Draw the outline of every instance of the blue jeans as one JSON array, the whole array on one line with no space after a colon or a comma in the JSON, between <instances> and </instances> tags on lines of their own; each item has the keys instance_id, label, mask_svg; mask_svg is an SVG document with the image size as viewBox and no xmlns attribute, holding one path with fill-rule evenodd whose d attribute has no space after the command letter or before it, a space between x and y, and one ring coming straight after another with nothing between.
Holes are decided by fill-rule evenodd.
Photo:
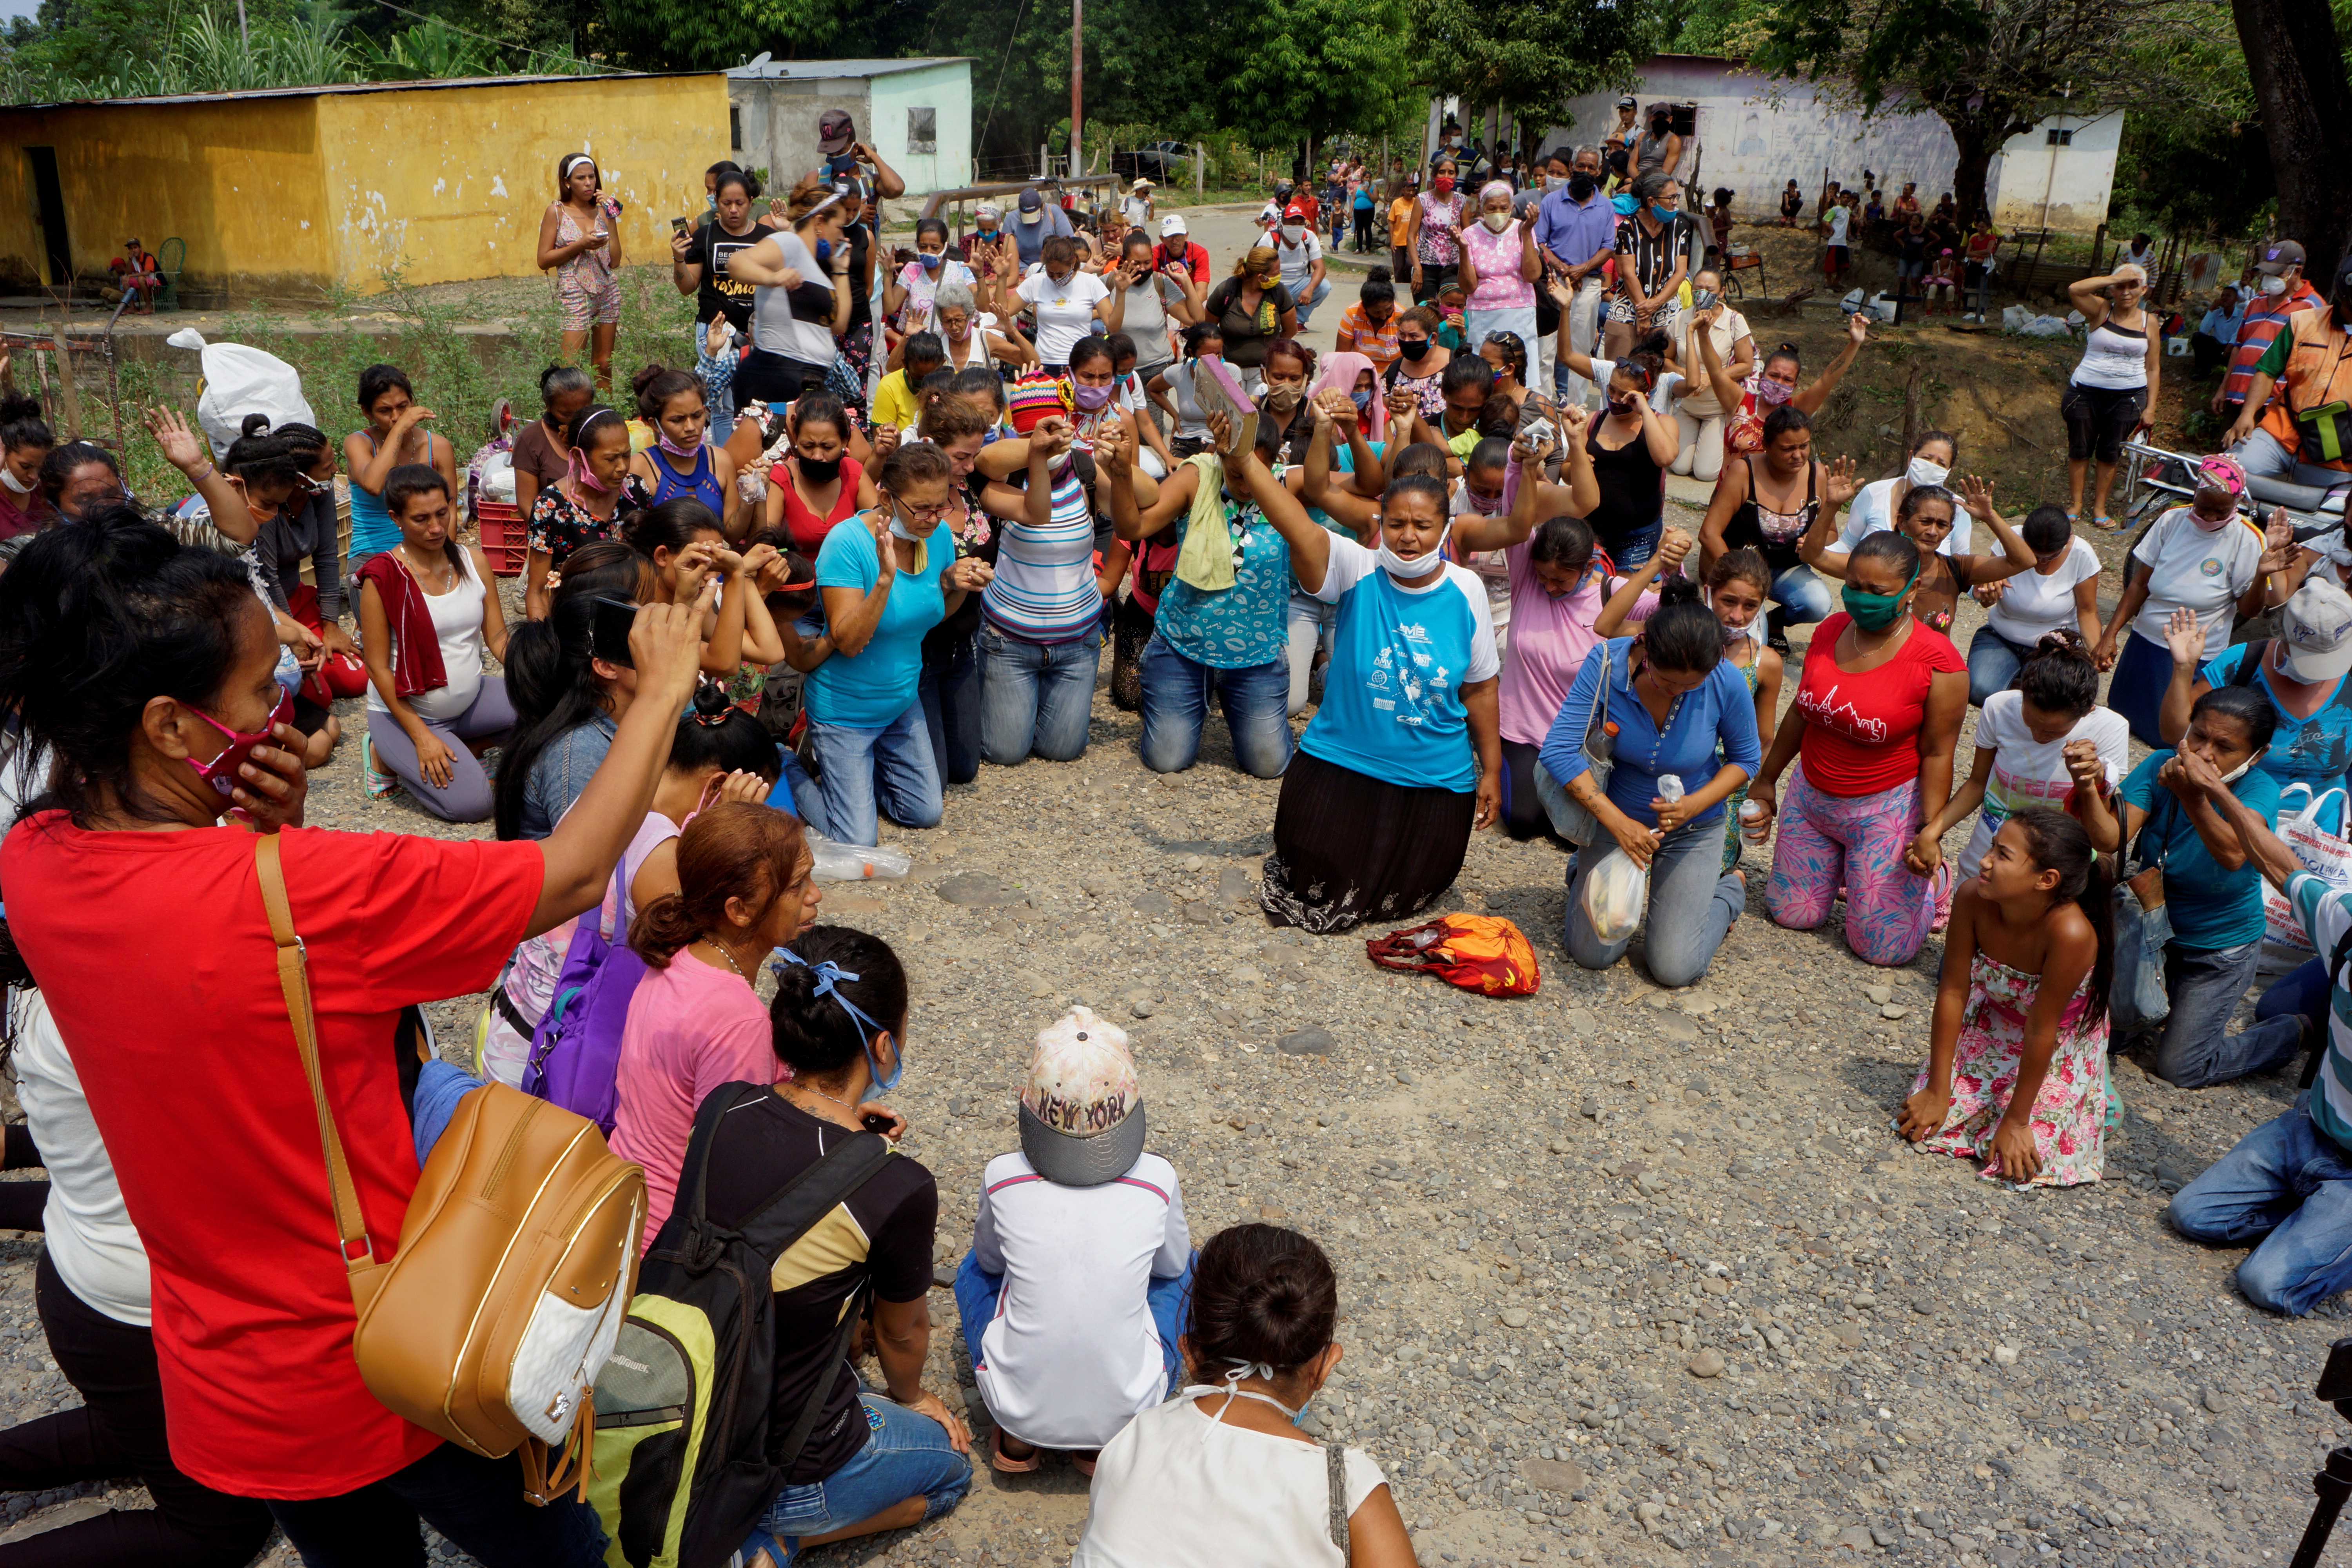
<instances>
[{"instance_id":1,"label":"blue jeans","mask_svg":"<svg viewBox=\"0 0 2352 1568\"><path fill-rule=\"evenodd\" d=\"M2232 1247L2261 1239L2237 1269L2238 1287L2251 1302L2271 1310L2301 1317L2323 1299L2352 1286L2352 1154L2316 1127L2305 1110L2307 1093L2289 1111L2253 1130L2175 1196L2166 1215L2176 1230L2190 1239Z\"/></svg>"},{"instance_id":2,"label":"blue jeans","mask_svg":"<svg viewBox=\"0 0 2352 1568\"><path fill-rule=\"evenodd\" d=\"M1145 766L1155 773L1182 772L1196 762L1212 695L1223 707L1238 766L1252 776L1266 778L1282 774L1294 747L1287 719L1288 671L1286 657L1253 666L1224 669L1198 663L1176 651L1156 632L1139 658L1142 722L1140 751Z\"/></svg>"},{"instance_id":3,"label":"blue jeans","mask_svg":"<svg viewBox=\"0 0 2352 1568\"><path fill-rule=\"evenodd\" d=\"M486 1568L599 1568L606 1540L595 1510L574 1498L562 1499L541 1509L524 1499L521 1467L515 1458L490 1459L446 1444L382 1480L336 1497L301 1500L269 1500L267 1506L308 1568L423 1568L425 1558L417 1521L423 1520Z\"/></svg>"},{"instance_id":4,"label":"blue jeans","mask_svg":"<svg viewBox=\"0 0 2352 1568\"><path fill-rule=\"evenodd\" d=\"M1724 821L1720 815L1686 825L1667 835L1652 858L1647 907L1642 925L1646 967L1658 985L1675 989L1695 984L1706 974L1730 926L1745 907L1745 889L1738 877L1722 871ZM1619 961L1630 946L1633 932L1612 943L1601 941L1582 907L1586 882L1606 862L1625 858L1622 847L1604 833L1577 854L1570 869L1563 942L1570 956L1584 969L1604 970Z\"/></svg>"},{"instance_id":5,"label":"blue jeans","mask_svg":"<svg viewBox=\"0 0 2352 1568\"><path fill-rule=\"evenodd\" d=\"M975 632L939 644L927 637L924 648L924 665L919 693L933 752L944 784L969 784L977 777L982 759L982 670Z\"/></svg>"},{"instance_id":6,"label":"blue jeans","mask_svg":"<svg viewBox=\"0 0 2352 1568\"><path fill-rule=\"evenodd\" d=\"M1985 626L1975 633L1967 654L1970 704L1980 709L1990 696L2008 689L2017 677L2029 648L2002 637Z\"/></svg>"},{"instance_id":7,"label":"blue jeans","mask_svg":"<svg viewBox=\"0 0 2352 1568\"><path fill-rule=\"evenodd\" d=\"M2150 1070L2179 1089L2198 1089L2277 1068L2294 1058L2301 1042L2301 1015L2273 1016L2233 1036L2223 1032L2237 1003L2254 978L2260 943L2256 941L2221 950L2188 951L2175 943L2165 950L2165 981L2170 1006Z\"/></svg>"},{"instance_id":8,"label":"blue jeans","mask_svg":"<svg viewBox=\"0 0 2352 1568\"><path fill-rule=\"evenodd\" d=\"M974 1252L968 1250L956 1270L953 1290L970 1364L978 1368L982 1336L987 1323L994 1318L1003 1286L1003 1276L982 1269ZM1160 1336L1168 1379L1167 1393L1173 1394L1181 1384L1178 1339L1183 1331L1193 1269L1199 1253L1195 1249L1182 1274L1171 1279L1150 1279L1146 1290L1146 1303Z\"/></svg>"},{"instance_id":9,"label":"blue jeans","mask_svg":"<svg viewBox=\"0 0 2352 1568\"><path fill-rule=\"evenodd\" d=\"M1838 607L1836 597L1827 584L1809 568L1800 564L1775 574L1768 596L1780 606L1780 619L1782 625L1820 623Z\"/></svg>"},{"instance_id":10,"label":"blue jeans","mask_svg":"<svg viewBox=\"0 0 2352 1568\"><path fill-rule=\"evenodd\" d=\"M982 674L982 752L987 762L998 765L1016 765L1033 753L1051 761L1068 761L1084 754L1088 738L1091 705L1099 663L1100 630L1091 630L1081 639L1048 644L1037 643L1005 635L985 624L977 635Z\"/></svg>"},{"instance_id":11,"label":"blue jeans","mask_svg":"<svg viewBox=\"0 0 2352 1568\"><path fill-rule=\"evenodd\" d=\"M772 807L792 813L812 827L815 826L811 814L822 817L823 812L816 784L801 763L796 753L779 743L779 776L766 804Z\"/></svg>"},{"instance_id":12,"label":"blue jeans","mask_svg":"<svg viewBox=\"0 0 2352 1568\"><path fill-rule=\"evenodd\" d=\"M761 1518L758 1531L795 1547L800 1537L826 1534L886 1512L911 1497L924 1499L926 1521L942 1515L960 1502L971 1485L971 1460L954 1448L947 1430L934 1420L877 1394L862 1394L858 1396L870 1429L869 1439L854 1457L821 1482L785 1487ZM761 1542L756 1533L746 1545Z\"/></svg>"},{"instance_id":13,"label":"blue jeans","mask_svg":"<svg viewBox=\"0 0 2352 1568\"><path fill-rule=\"evenodd\" d=\"M815 831L844 844L870 847L878 842L877 808L904 827L927 828L937 825L943 814L943 794L919 700L887 726L877 730L835 725L810 720L807 731L821 773L814 790L816 811L803 817Z\"/></svg>"},{"instance_id":14,"label":"blue jeans","mask_svg":"<svg viewBox=\"0 0 2352 1568\"><path fill-rule=\"evenodd\" d=\"M2285 1016L2307 1019L2315 1040L2326 1039L2330 1014L2327 1005L2329 984L2325 958L2315 957L2274 981L2257 1002L2255 1018L2259 1023Z\"/></svg>"},{"instance_id":15,"label":"blue jeans","mask_svg":"<svg viewBox=\"0 0 2352 1568\"><path fill-rule=\"evenodd\" d=\"M1613 542L1605 540L1601 542L1608 552L1612 563L1622 574L1647 563L1654 553L1663 535L1664 524L1661 519L1616 536Z\"/></svg>"},{"instance_id":16,"label":"blue jeans","mask_svg":"<svg viewBox=\"0 0 2352 1568\"><path fill-rule=\"evenodd\" d=\"M1299 297L1294 290L1294 298L1297 327L1303 331L1307 327L1312 312L1330 293L1331 284L1327 275L1307 296Z\"/></svg>"},{"instance_id":17,"label":"blue jeans","mask_svg":"<svg viewBox=\"0 0 2352 1568\"><path fill-rule=\"evenodd\" d=\"M2330 490L2352 483L2352 473L2303 462L2269 431L2259 427L2231 449L2251 477L2266 478ZM1300 319L1303 327L1305 319L1303 310Z\"/></svg>"}]
</instances>

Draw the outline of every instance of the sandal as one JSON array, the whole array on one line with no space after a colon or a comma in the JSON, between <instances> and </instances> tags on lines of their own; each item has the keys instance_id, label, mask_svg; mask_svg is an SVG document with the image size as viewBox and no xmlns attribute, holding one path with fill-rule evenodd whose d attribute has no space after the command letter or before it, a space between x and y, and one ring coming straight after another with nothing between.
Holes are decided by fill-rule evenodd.
<instances>
[{"instance_id":1,"label":"sandal","mask_svg":"<svg viewBox=\"0 0 2352 1568\"><path fill-rule=\"evenodd\" d=\"M2113 518L2104 515L2097 515L2093 518L2094 526L2104 531L2113 531L2118 525Z\"/></svg>"},{"instance_id":2,"label":"sandal","mask_svg":"<svg viewBox=\"0 0 2352 1568\"><path fill-rule=\"evenodd\" d=\"M992 1430L990 1447L990 1462L996 1471L1010 1474L1024 1474L1036 1471L1041 1466L1041 1454L1034 1449L1026 1458L1017 1458L1006 1454L1003 1447L1003 1430L1001 1426Z\"/></svg>"},{"instance_id":3,"label":"sandal","mask_svg":"<svg viewBox=\"0 0 2352 1568\"><path fill-rule=\"evenodd\" d=\"M366 729L362 729L361 739L361 765L365 800L373 801L386 798L401 788L397 776L377 771L371 736Z\"/></svg>"},{"instance_id":4,"label":"sandal","mask_svg":"<svg viewBox=\"0 0 2352 1568\"><path fill-rule=\"evenodd\" d=\"M1070 1456L1073 1466L1081 1475L1090 1478L1095 1475L1098 1460L1099 1450L1087 1453L1074 1453Z\"/></svg>"}]
</instances>

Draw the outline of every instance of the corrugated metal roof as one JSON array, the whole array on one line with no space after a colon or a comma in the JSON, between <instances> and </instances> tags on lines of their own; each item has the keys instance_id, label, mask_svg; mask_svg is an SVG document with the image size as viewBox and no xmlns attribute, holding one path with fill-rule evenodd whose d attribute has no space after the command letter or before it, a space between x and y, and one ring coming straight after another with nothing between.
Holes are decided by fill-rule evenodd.
<instances>
[{"instance_id":1,"label":"corrugated metal roof","mask_svg":"<svg viewBox=\"0 0 2352 1568\"><path fill-rule=\"evenodd\" d=\"M66 107L177 105L266 99L440 89L476 87L575 83L593 80L645 79L655 78L708 76L718 72L656 72L612 71L592 76L544 75L335 83L231 91L100 100L57 100L0 107L0 112Z\"/></svg>"},{"instance_id":2,"label":"corrugated metal roof","mask_svg":"<svg viewBox=\"0 0 2352 1568\"><path fill-rule=\"evenodd\" d=\"M924 57L893 59L771 60L757 66L746 65L730 68L726 73L730 78L751 79L813 79L868 78L943 65L969 62L974 57Z\"/></svg>"}]
</instances>

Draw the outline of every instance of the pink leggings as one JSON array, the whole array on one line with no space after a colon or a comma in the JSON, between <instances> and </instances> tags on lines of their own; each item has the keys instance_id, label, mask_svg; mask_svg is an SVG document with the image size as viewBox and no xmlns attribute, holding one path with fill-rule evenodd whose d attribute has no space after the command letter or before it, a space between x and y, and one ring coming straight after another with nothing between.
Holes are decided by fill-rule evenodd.
<instances>
[{"instance_id":1,"label":"pink leggings","mask_svg":"<svg viewBox=\"0 0 2352 1568\"><path fill-rule=\"evenodd\" d=\"M1937 887L1947 878L1921 879L1905 869L1902 856L1921 823L1916 780L1860 798L1823 795L1805 779L1801 761L1791 773L1779 816L1766 907L1772 921L1784 927L1811 930L1826 923L1842 886L1847 904L1845 933L1849 949L1866 963L1891 966L1907 963L1917 954L1935 916Z\"/></svg>"}]
</instances>

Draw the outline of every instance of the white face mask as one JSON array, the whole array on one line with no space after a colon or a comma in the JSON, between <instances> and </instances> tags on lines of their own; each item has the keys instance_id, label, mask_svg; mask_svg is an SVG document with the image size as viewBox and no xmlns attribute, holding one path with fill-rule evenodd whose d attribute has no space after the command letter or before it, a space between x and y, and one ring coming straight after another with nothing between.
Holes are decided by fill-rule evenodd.
<instances>
[{"instance_id":1,"label":"white face mask","mask_svg":"<svg viewBox=\"0 0 2352 1568\"><path fill-rule=\"evenodd\" d=\"M1386 541L1384 529L1382 542L1377 550L1377 565L1395 576L1416 581L1425 577L1442 566L1445 542L1450 533L1450 524L1434 547L1421 556L1409 559L1398 556Z\"/></svg>"},{"instance_id":2,"label":"white face mask","mask_svg":"<svg viewBox=\"0 0 2352 1568\"><path fill-rule=\"evenodd\" d=\"M2264 276L2260 282L2261 292L2267 297L2282 297L2286 291L2286 282L2283 276Z\"/></svg>"},{"instance_id":3,"label":"white face mask","mask_svg":"<svg viewBox=\"0 0 2352 1568\"><path fill-rule=\"evenodd\" d=\"M2221 776L2221 782L2226 784L2233 783L2248 773L2264 753L2266 747L2257 750L2237 767Z\"/></svg>"},{"instance_id":4,"label":"white face mask","mask_svg":"<svg viewBox=\"0 0 2352 1568\"><path fill-rule=\"evenodd\" d=\"M1295 246L1302 242L1307 231L1303 225L1286 224L1281 226L1280 232L1286 243Z\"/></svg>"},{"instance_id":5,"label":"white face mask","mask_svg":"<svg viewBox=\"0 0 2352 1568\"><path fill-rule=\"evenodd\" d=\"M0 465L0 484L12 493L22 496L33 494L33 487L19 480L13 470Z\"/></svg>"},{"instance_id":6,"label":"white face mask","mask_svg":"<svg viewBox=\"0 0 2352 1568\"><path fill-rule=\"evenodd\" d=\"M1906 468L1906 479L1912 488L1926 488L1942 485L1948 475L1948 468L1921 456L1913 458Z\"/></svg>"},{"instance_id":7,"label":"white face mask","mask_svg":"<svg viewBox=\"0 0 2352 1568\"><path fill-rule=\"evenodd\" d=\"M1499 235L1508 226L1511 221L1510 214L1507 213L1483 215L1481 222L1492 232Z\"/></svg>"}]
</instances>

